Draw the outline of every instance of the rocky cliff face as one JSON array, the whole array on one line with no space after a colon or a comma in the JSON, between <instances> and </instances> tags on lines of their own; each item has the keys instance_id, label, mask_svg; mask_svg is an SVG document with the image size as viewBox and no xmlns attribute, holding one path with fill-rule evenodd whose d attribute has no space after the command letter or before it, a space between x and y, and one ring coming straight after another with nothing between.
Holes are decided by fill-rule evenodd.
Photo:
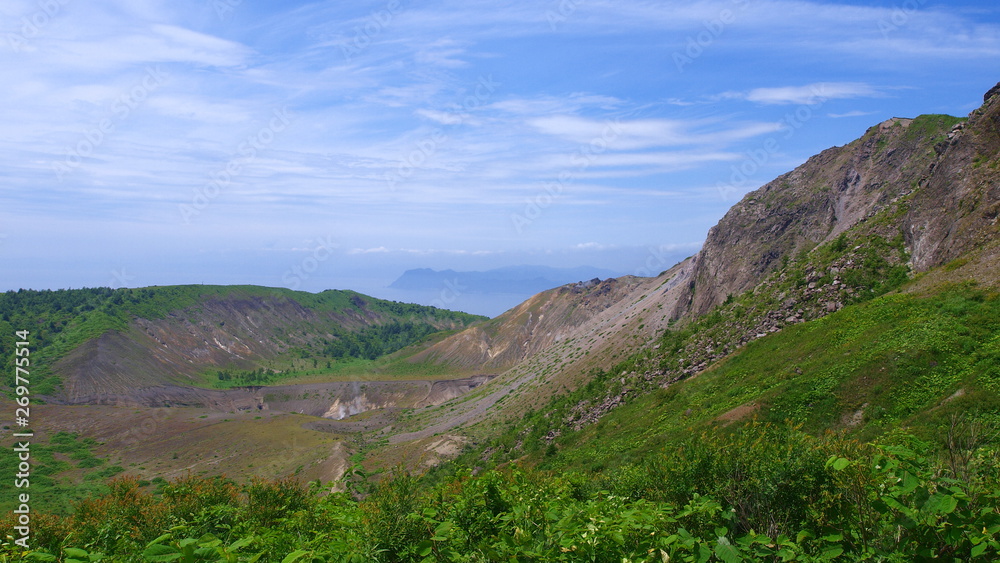
<instances>
[{"instance_id":1,"label":"rocky cliff face","mask_svg":"<svg viewBox=\"0 0 1000 563\"><path fill-rule=\"evenodd\" d=\"M991 95L984 106L972 114L968 122L947 116L922 116L915 119L894 118L870 128L862 138L842 147L831 148L809 159L805 164L746 195L710 230L702 250L697 254L695 273L683 313L703 314L732 295L751 289L780 264L784 256L810 250L875 215L889 205L909 198L909 214L900 222L916 272L931 268L995 235L997 208L997 157L1000 96Z\"/></svg>"},{"instance_id":2,"label":"rocky cliff face","mask_svg":"<svg viewBox=\"0 0 1000 563\"><path fill-rule=\"evenodd\" d=\"M971 114L967 122L958 126L935 145L934 149L938 155L920 189L914 196L910 209L904 220L903 230L912 254L913 267L920 272L947 263L962 254L995 241L1000 230L997 219L1000 214L1000 83L986 95L985 104Z\"/></svg>"}]
</instances>

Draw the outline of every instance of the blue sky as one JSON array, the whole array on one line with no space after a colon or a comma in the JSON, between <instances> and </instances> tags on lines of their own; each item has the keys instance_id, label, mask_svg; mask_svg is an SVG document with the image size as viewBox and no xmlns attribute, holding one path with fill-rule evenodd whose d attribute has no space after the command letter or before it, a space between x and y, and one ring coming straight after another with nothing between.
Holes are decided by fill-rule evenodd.
<instances>
[{"instance_id":1,"label":"blue sky","mask_svg":"<svg viewBox=\"0 0 1000 563\"><path fill-rule=\"evenodd\" d=\"M156 1L6 0L0 8L0 108L0 288L130 287L180 283L247 283L303 289L350 288L375 294L408 267L479 270L515 264L590 265L627 273L655 273L697 250L707 231L744 194L828 147L845 144L887 117L935 113L966 114L982 103L982 94L1000 79L1000 10L993 1L832 2L739 0L684 2L569 0L534 2L479 1L267 3L248 0Z\"/></svg>"}]
</instances>

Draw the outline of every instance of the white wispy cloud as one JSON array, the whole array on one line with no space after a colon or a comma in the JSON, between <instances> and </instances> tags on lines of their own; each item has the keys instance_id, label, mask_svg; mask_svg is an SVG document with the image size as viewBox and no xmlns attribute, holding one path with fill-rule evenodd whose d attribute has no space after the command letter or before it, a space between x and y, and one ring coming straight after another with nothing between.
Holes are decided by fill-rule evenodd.
<instances>
[{"instance_id":1,"label":"white wispy cloud","mask_svg":"<svg viewBox=\"0 0 1000 563\"><path fill-rule=\"evenodd\" d=\"M395 259L424 247L450 259L497 251L505 245L570 248L581 240L628 244L696 238L732 204L713 190L691 187L715 185L771 137L782 141L749 183L763 183L822 148L851 140L857 131L841 118L952 111L948 96L963 91L960 107L975 101L1000 52L997 8L963 1L922 7L900 19L890 7L796 0L766 2L605 0L536 4L507 0L401 2L398 12L386 16L387 3L237 3L224 19L207 2L96 0L89 4L66 3L15 50L6 39L22 33L22 19L40 11L36 0L12 0L0 8L0 106L6 109L0 124L0 224L9 225L29 214L39 226L74 219L138 248L194 241L207 250L280 231L297 240L323 232L350 233L343 256ZM713 36L681 78L668 61L704 31ZM824 108L798 129L788 129L787 113L824 99ZM536 205L539 219L524 234L514 231L509 216ZM178 205L202 205L191 226L181 226ZM103 246L73 247L72 256L97 257ZM142 86L151 68L169 77L151 88ZM711 33L709 26L735 5L734 19ZM292 118L276 130L268 122L284 107ZM22 243L14 229L4 227L8 249ZM900 110L904 89L918 100ZM103 229L121 217L129 217L128 226ZM543 188L562 181L556 198ZM42 252L56 258L63 250L55 246ZM204 192L214 180L223 187Z\"/></svg>"},{"instance_id":2,"label":"white wispy cloud","mask_svg":"<svg viewBox=\"0 0 1000 563\"><path fill-rule=\"evenodd\" d=\"M844 118L859 117L872 115L876 112L869 112L857 110L841 113L831 113L827 114L828 117L836 119Z\"/></svg>"},{"instance_id":3,"label":"white wispy cloud","mask_svg":"<svg viewBox=\"0 0 1000 563\"><path fill-rule=\"evenodd\" d=\"M721 123L716 119L678 120L670 119L653 119L623 120L618 118L601 120L569 115L532 118L527 123L542 133L559 137L583 145L592 143L605 145L616 150L628 150L687 145L724 144L781 130L778 123Z\"/></svg>"},{"instance_id":4,"label":"white wispy cloud","mask_svg":"<svg viewBox=\"0 0 1000 563\"><path fill-rule=\"evenodd\" d=\"M378 247L362 249L363 248L356 248L348 250L348 254L354 255L363 254L384 254L392 252L391 250L383 246Z\"/></svg>"},{"instance_id":5,"label":"white wispy cloud","mask_svg":"<svg viewBox=\"0 0 1000 563\"><path fill-rule=\"evenodd\" d=\"M829 82L819 82L801 86L795 86L760 88L753 89L744 95L745 99L749 101L764 104L788 105L793 104L814 104L833 99L847 99L876 96L880 93L869 84L844 82L837 83Z\"/></svg>"}]
</instances>

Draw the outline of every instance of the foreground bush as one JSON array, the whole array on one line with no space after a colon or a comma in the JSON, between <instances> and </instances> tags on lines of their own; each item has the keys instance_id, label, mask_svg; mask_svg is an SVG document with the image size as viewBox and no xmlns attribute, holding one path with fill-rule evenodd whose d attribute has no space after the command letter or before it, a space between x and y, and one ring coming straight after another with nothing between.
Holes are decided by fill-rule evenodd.
<instances>
[{"instance_id":1,"label":"foreground bush","mask_svg":"<svg viewBox=\"0 0 1000 563\"><path fill-rule=\"evenodd\" d=\"M613 475L549 474L517 467L473 476L466 472L438 486L424 488L416 477L400 471L373 487L361 501L348 494L305 489L292 480L256 481L240 486L229 480L189 478L166 484L157 495L144 492L133 478L112 481L109 494L80 503L71 517L33 517L32 554L11 545L12 522L4 522L0 531L9 538L0 550L0 561L148 561L279 562L446 561L451 562L534 561L656 562L673 561L992 561L1000 557L1000 489L996 448L983 447L941 454L911 436L899 436L878 445L866 445L834 436L815 438L793 428L751 424L730 433L701 436L643 466L629 466Z\"/></svg>"}]
</instances>

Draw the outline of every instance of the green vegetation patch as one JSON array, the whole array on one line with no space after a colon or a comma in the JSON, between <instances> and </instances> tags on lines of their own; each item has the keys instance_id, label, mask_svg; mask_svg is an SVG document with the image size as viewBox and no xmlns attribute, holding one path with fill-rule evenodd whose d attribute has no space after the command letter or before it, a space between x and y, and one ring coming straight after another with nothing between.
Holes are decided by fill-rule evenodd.
<instances>
[{"instance_id":1,"label":"green vegetation patch","mask_svg":"<svg viewBox=\"0 0 1000 563\"><path fill-rule=\"evenodd\" d=\"M1000 297L965 284L942 288L932 296L888 295L846 308L815 321L789 326L777 333L752 341L697 377L672 383L665 389L644 390L642 375L630 375L683 353L687 339L706 328L667 332L658 349L640 353L609 371L594 371L587 385L552 400L546 406L510 424L496 436L459 459L461 463L483 463L474 460L484 455L495 463L528 455L543 467L606 470L627 463L641 463L650 453L702 429L743 423L755 419L777 423L792 420L813 434L838 428L865 438L875 438L903 425L927 440L942 436L952 415L963 413L985 422L1000 424ZM706 318L703 323L723 322Z\"/></svg>"},{"instance_id":2,"label":"green vegetation patch","mask_svg":"<svg viewBox=\"0 0 1000 563\"><path fill-rule=\"evenodd\" d=\"M925 142L929 140L935 143L946 139L948 133L955 124L965 122L967 118L958 117L942 114L927 114L916 117L908 127L902 138L909 142L921 141Z\"/></svg>"},{"instance_id":3,"label":"green vegetation patch","mask_svg":"<svg viewBox=\"0 0 1000 563\"><path fill-rule=\"evenodd\" d=\"M335 485L345 491L331 493L317 482L307 489L290 479L239 484L225 478L188 477L171 482L160 481L157 495L129 477L111 482L107 493L84 500L70 516L35 515L32 542L39 550L31 556L7 542L0 547L3 560L202 561L482 562L491 561L580 561L661 563L665 561L919 561L932 560L993 561L1000 555L1000 491L997 450L975 441L956 441L944 456L915 437L901 434L871 445L833 434L816 438L788 425L752 424L730 431L705 432L659 451L646 463L624 466L613 474L553 473L515 466L473 474L466 468L436 485L398 469L374 484L355 470ZM14 535L12 519L0 521L0 534ZM968 437L970 428L959 422L954 435Z\"/></svg>"},{"instance_id":4,"label":"green vegetation patch","mask_svg":"<svg viewBox=\"0 0 1000 563\"><path fill-rule=\"evenodd\" d=\"M88 497L104 493L108 490L104 482L123 471L122 467L108 465L106 460L95 456L91 450L98 445L92 438L81 438L76 433L56 432L46 440L30 440L32 470L30 474L30 486L26 490L30 495L32 506L56 507L60 513L69 514L74 503ZM2 455L0 459L0 471L12 476L16 474L18 459L16 455ZM12 493L0 500L0 510L9 513L16 505L16 496Z\"/></svg>"}]
</instances>

